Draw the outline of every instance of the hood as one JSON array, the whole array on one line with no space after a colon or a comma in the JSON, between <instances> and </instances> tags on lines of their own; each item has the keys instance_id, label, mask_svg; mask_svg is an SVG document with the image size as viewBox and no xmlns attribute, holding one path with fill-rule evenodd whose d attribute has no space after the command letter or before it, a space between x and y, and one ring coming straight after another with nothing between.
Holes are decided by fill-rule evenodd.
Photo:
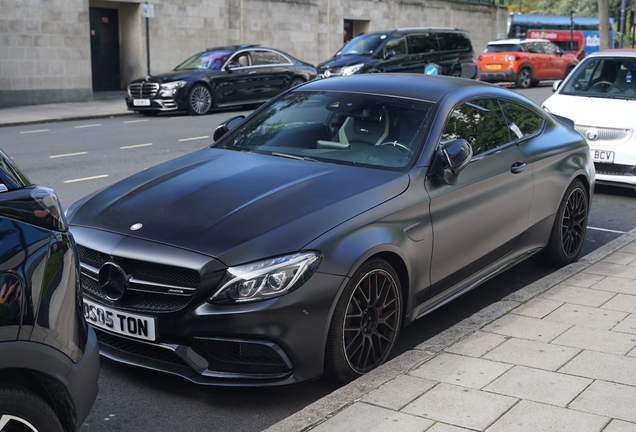
<instances>
[{"instance_id":1,"label":"hood","mask_svg":"<svg viewBox=\"0 0 636 432\"><path fill-rule=\"evenodd\" d=\"M335 57L324 62L318 65L318 69L322 70L331 69L339 69L344 67L362 63L363 64L368 64L375 61L373 58L368 55L343 55L345 56Z\"/></svg>"},{"instance_id":2,"label":"hood","mask_svg":"<svg viewBox=\"0 0 636 432\"><path fill-rule=\"evenodd\" d=\"M567 95L556 93L549 97L543 104L551 113L566 117L574 121L576 125L616 128L633 128L634 120L636 117L636 100L615 99Z\"/></svg>"},{"instance_id":3,"label":"hood","mask_svg":"<svg viewBox=\"0 0 636 432\"><path fill-rule=\"evenodd\" d=\"M300 250L311 241L343 222L402 193L409 184L408 174L389 171L316 162L301 161L271 156L208 148L146 170L101 191L73 205L69 212L69 224L103 230L188 249L217 258L228 266ZM130 230L133 224L142 224L141 230Z\"/></svg>"},{"instance_id":4,"label":"hood","mask_svg":"<svg viewBox=\"0 0 636 432\"><path fill-rule=\"evenodd\" d=\"M209 69L203 70L195 70L173 71L167 72L160 74L136 79L131 83L144 82L142 81L162 83L175 81L180 80L192 81L204 75L214 74L221 73L221 70Z\"/></svg>"}]
</instances>

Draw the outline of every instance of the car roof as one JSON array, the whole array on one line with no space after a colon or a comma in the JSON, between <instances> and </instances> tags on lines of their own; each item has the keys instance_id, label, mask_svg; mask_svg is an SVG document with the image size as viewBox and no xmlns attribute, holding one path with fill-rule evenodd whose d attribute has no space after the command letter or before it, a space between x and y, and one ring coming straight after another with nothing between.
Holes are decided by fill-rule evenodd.
<instances>
[{"instance_id":1,"label":"car roof","mask_svg":"<svg viewBox=\"0 0 636 432\"><path fill-rule=\"evenodd\" d=\"M509 39L497 40L489 42L488 45L494 45L515 44L521 44L529 42L533 42L537 41L544 42L552 42L546 39L537 38L525 39L516 38L514 39Z\"/></svg>"},{"instance_id":2,"label":"car roof","mask_svg":"<svg viewBox=\"0 0 636 432\"><path fill-rule=\"evenodd\" d=\"M613 49L607 49L599 51L592 53L586 57L609 57L607 56L613 57L632 58L636 58L636 49L632 48L617 48Z\"/></svg>"},{"instance_id":3,"label":"car roof","mask_svg":"<svg viewBox=\"0 0 636 432\"><path fill-rule=\"evenodd\" d=\"M400 32L420 32L424 31L447 32L459 32L469 34L467 30L460 29L452 27L408 27L404 28L400 28L389 30L380 31L376 31L360 33L365 35L374 34L390 34Z\"/></svg>"},{"instance_id":4,"label":"car roof","mask_svg":"<svg viewBox=\"0 0 636 432\"><path fill-rule=\"evenodd\" d=\"M392 74L364 74L322 79L311 81L301 86L297 90L326 91L335 91L376 94L428 101L436 103L441 102L449 94L457 91L461 93L457 95L458 98L485 95L497 96L528 101L513 91L491 84L467 79L436 75L390 73Z\"/></svg>"}]
</instances>

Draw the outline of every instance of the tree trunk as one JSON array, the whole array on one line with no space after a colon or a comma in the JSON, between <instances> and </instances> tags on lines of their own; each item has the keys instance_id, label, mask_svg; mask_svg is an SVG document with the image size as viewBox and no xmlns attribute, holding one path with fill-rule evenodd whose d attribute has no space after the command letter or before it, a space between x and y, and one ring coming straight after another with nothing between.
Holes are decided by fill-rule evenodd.
<instances>
[{"instance_id":1,"label":"tree trunk","mask_svg":"<svg viewBox=\"0 0 636 432\"><path fill-rule=\"evenodd\" d=\"M608 0L598 0L599 22L600 44L600 49L614 48L610 46L610 32L609 13L609 9Z\"/></svg>"}]
</instances>

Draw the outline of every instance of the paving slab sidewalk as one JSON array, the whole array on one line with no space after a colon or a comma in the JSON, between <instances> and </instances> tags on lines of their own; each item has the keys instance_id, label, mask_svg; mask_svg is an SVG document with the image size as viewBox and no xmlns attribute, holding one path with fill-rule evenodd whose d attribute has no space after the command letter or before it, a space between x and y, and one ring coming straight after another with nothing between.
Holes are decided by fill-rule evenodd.
<instances>
[{"instance_id":1,"label":"paving slab sidewalk","mask_svg":"<svg viewBox=\"0 0 636 432\"><path fill-rule=\"evenodd\" d=\"M313 431L369 432L367 430L449 432L473 431L510 432L573 431L636 432L636 228L570 265L513 293L355 381L337 390L269 428L266 432Z\"/></svg>"}]
</instances>

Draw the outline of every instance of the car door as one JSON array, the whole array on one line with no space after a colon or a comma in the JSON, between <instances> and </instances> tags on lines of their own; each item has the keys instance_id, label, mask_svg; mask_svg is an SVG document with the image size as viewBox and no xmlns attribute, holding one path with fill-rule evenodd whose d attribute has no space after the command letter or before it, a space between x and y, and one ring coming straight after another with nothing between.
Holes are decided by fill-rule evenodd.
<instances>
[{"instance_id":1,"label":"car door","mask_svg":"<svg viewBox=\"0 0 636 432\"><path fill-rule=\"evenodd\" d=\"M548 63L549 77L555 79L564 77L566 68L569 61L567 58L563 57L563 52L556 44L549 42L543 42L542 44Z\"/></svg>"},{"instance_id":2,"label":"car door","mask_svg":"<svg viewBox=\"0 0 636 432\"><path fill-rule=\"evenodd\" d=\"M536 80L550 78L551 76L551 56L545 53L543 47L543 43L539 41L533 41L527 43L524 45L531 57L531 63L533 67L533 78Z\"/></svg>"},{"instance_id":3,"label":"car door","mask_svg":"<svg viewBox=\"0 0 636 432\"><path fill-rule=\"evenodd\" d=\"M495 99L482 99L465 102L455 107L446 120L440 143L456 139L465 139L472 145L473 157L468 166L459 174L457 183L453 185L446 183L440 176L430 175L425 184L431 198L430 210L434 236L434 243L431 270L432 296L436 295L488 266L514 249L520 236L526 231L533 192L532 162L520 149L515 141L520 135L513 126L509 126L499 101Z\"/></svg>"},{"instance_id":4,"label":"car door","mask_svg":"<svg viewBox=\"0 0 636 432\"><path fill-rule=\"evenodd\" d=\"M223 73L214 77L215 81L215 105L219 106L236 105L247 99L251 89L254 85L254 78L250 72L252 72L251 63L251 58L248 51L240 51L233 54L227 62L223 69Z\"/></svg>"},{"instance_id":5,"label":"car door","mask_svg":"<svg viewBox=\"0 0 636 432\"><path fill-rule=\"evenodd\" d=\"M381 53L382 58L377 65L377 69L383 72L388 73L394 72L396 73L409 71L409 54L407 49L406 36L401 34L394 35L385 43Z\"/></svg>"},{"instance_id":6,"label":"car door","mask_svg":"<svg viewBox=\"0 0 636 432\"><path fill-rule=\"evenodd\" d=\"M252 95L255 100L266 100L275 96L288 88L293 73L292 68L292 62L280 53L274 51L262 49L251 50L252 66L252 70L247 73L256 79Z\"/></svg>"},{"instance_id":7,"label":"car door","mask_svg":"<svg viewBox=\"0 0 636 432\"><path fill-rule=\"evenodd\" d=\"M427 65L432 64L439 66L439 52L440 50L436 32L426 32L422 33L408 35L407 40L409 55L408 68L407 72L423 73Z\"/></svg>"}]
</instances>

